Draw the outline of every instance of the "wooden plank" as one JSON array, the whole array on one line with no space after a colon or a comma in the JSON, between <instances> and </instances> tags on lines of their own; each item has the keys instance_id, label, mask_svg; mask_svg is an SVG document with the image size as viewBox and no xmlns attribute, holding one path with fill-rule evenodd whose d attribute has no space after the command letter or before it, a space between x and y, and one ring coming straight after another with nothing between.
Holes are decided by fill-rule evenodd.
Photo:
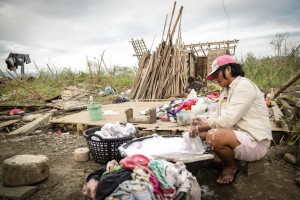
<instances>
[{"instance_id":1,"label":"wooden plank","mask_svg":"<svg viewBox=\"0 0 300 200\"><path fill-rule=\"evenodd\" d=\"M166 41L167 42L169 42L169 36L172 23L175 10L176 6L176 2L175 0L173 7L170 21L167 34Z\"/></svg>"},{"instance_id":2,"label":"wooden plank","mask_svg":"<svg viewBox=\"0 0 300 200\"><path fill-rule=\"evenodd\" d=\"M18 129L13 131L6 135L8 136L8 137L20 135L26 135L32 132L38 128L40 126L48 122L50 118L54 113L52 112L48 113L47 113L40 117L35 120L34 121L27 124Z\"/></svg>"},{"instance_id":3,"label":"wooden plank","mask_svg":"<svg viewBox=\"0 0 300 200\"><path fill-rule=\"evenodd\" d=\"M163 42L164 32L165 34L165 29L167 21L168 15L166 15L166 17L163 30L161 42Z\"/></svg>"},{"instance_id":4,"label":"wooden plank","mask_svg":"<svg viewBox=\"0 0 300 200\"><path fill-rule=\"evenodd\" d=\"M135 77L135 80L133 85L132 86L131 91L130 98L133 99L136 97L136 93L139 85L139 83L141 80L142 70L143 72L144 66L149 56L149 52L148 52L144 54L139 64L139 68Z\"/></svg>"},{"instance_id":5,"label":"wooden plank","mask_svg":"<svg viewBox=\"0 0 300 200\"><path fill-rule=\"evenodd\" d=\"M20 115L2 115L4 116L0 116L0 120L9 120L22 118L22 116Z\"/></svg>"},{"instance_id":6,"label":"wooden plank","mask_svg":"<svg viewBox=\"0 0 300 200\"><path fill-rule=\"evenodd\" d=\"M213 154L205 154L189 153L175 152L173 153L162 154L156 155L151 155L156 159L164 159L171 162L177 162L190 163L194 162L207 160L215 158Z\"/></svg>"},{"instance_id":7,"label":"wooden plank","mask_svg":"<svg viewBox=\"0 0 300 200\"><path fill-rule=\"evenodd\" d=\"M225 41L225 44L235 44L239 42L239 40L235 40L237 39L233 40L222 41L216 42L207 42L203 43L191 44L187 44L183 46L186 48L187 48L193 45L195 47L203 47L208 46L214 44L215 46L215 44L219 45L220 44L224 44Z\"/></svg>"},{"instance_id":8,"label":"wooden plank","mask_svg":"<svg viewBox=\"0 0 300 200\"><path fill-rule=\"evenodd\" d=\"M148 81L146 80L148 80L152 70L152 65L154 57L154 55L152 55L149 62L147 64L143 71L142 75L142 79L140 85L139 83L138 89L136 94L136 98L143 98L143 96L148 87L147 88Z\"/></svg>"},{"instance_id":9,"label":"wooden plank","mask_svg":"<svg viewBox=\"0 0 300 200\"><path fill-rule=\"evenodd\" d=\"M179 11L179 13L177 17L177 18L173 27L173 29L170 36L172 38L174 34L178 23L180 18L181 18L182 14L183 7L182 5Z\"/></svg>"},{"instance_id":10,"label":"wooden plank","mask_svg":"<svg viewBox=\"0 0 300 200\"><path fill-rule=\"evenodd\" d=\"M133 115L133 110L134 109L130 108L126 110L125 111L127 122L136 124L137 123L148 124L152 124L156 122L157 120L156 112L156 108L155 107L149 110L149 115L151 116L143 117L134 118Z\"/></svg>"},{"instance_id":11,"label":"wooden plank","mask_svg":"<svg viewBox=\"0 0 300 200\"><path fill-rule=\"evenodd\" d=\"M195 76L195 62L194 58L193 53L190 53L190 76L195 77L193 78L197 78Z\"/></svg>"},{"instance_id":12,"label":"wooden plank","mask_svg":"<svg viewBox=\"0 0 300 200\"><path fill-rule=\"evenodd\" d=\"M17 119L15 120L11 120L1 123L0 124L0 128L2 128L13 124L17 122L21 121L21 119Z\"/></svg>"},{"instance_id":13,"label":"wooden plank","mask_svg":"<svg viewBox=\"0 0 300 200\"><path fill-rule=\"evenodd\" d=\"M271 101L272 108L273 112L274 118L275 123L280 127L282 127L282 118L283 114L280 109L276 103L277 102Z\"/></svg>"},{"instance_id":14,"label":"wooden plank","mask_svg":"<svg viewBox=\"0 0 300 200\"><path fill-rule=\"evenodd\" d=\"M140 85L140 88L143 88L143 91L139 97L142 98L149 98L149 97L145 95L147 95L147 91L151 88L151 85L149 85L151 76L153 75L153 65L155 58L155 54L152 54L152 55L147 68L148 70L144 77L144 83Z\"/></svg>"},{"instance_id":15,"label":"wooden plank","mask_svg":"<svg viewBox=\"0 0 300 200\"><path fill-rule=\"evenodd\" d=\"M271 118L270 120L272 133L273 131L276 132L287 132L289 131L286 123L284 123L283 122L282 127L278 126L274 121L275 120Z\"/></svg>"}]
</instances>

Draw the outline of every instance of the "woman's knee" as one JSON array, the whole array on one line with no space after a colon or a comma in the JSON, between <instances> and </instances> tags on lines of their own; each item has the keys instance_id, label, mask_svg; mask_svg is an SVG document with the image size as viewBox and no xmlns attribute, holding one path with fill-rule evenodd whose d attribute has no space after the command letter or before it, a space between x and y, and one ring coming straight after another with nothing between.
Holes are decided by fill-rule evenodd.
<instances>
[{"instance_id":1,"label":"woman's knee","mask_svg":"<svg viewBox=\"0 0 300 200\"><path fill-rule=\"evenodd\" d=\"M220 147L225 145L228 146L234 146L238 145L237 141L238 142L234 132L230 129L219 128L215 129L211 129L211 130L207 132L206 139L207 144L211 147Z\"/></svg>"},{"instance_id":2,"label":"woman's knee","mask_svg":"<svg viewBox=\"0 0 300 200\"><path fill-rule=\"evenodd\" d=\"M212 129L208 131L206 136L206 140L207 144L211 147L213 147L217 145L220 145L222 142L221 136L222 132L220 129Z\"/></svg>"}]
</instances>

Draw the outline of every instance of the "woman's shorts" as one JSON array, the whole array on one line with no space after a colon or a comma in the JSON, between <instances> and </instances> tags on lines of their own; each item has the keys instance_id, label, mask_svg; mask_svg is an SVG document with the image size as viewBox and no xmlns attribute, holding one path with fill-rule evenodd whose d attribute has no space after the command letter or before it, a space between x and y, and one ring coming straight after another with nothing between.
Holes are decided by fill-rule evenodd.
<instances>
[{"instance_id":1,"label":"woman's shorts","mask_svg":"<svg viewBox=\"0 0 300 200\"><path fill-rule=\"evenodd\" d=\"M252 140L250 136L246 133L241 131L234 130L234 131L236 135L237 139L241 144L237 146L234 150L234 155L235 159L239 160L248 161L254 161L259 160L265 156L271 143L271 141L266 139L261 141Z\"/></svg>"}]
</instances>

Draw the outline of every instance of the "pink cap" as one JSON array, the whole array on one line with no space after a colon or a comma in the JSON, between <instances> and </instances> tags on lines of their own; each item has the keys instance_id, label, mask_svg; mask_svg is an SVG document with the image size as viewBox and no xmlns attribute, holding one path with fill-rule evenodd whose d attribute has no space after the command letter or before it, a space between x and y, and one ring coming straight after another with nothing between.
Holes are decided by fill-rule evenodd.
<instances>
[{"instance_id":1,"label":"pink cap","mask_svg":"<svg viewBox=\"0 0 300 200\"><path fill-rule=\"evenodd\" d=\"M222 55L224 56L220 56L212 62L211 69L212 69L210 73L207 75L206 79L209 80L213 80L217 77L214 76L214 72L216 72L221 66L232 63L236 63L236 60L230 56L228 55Z\"/></svg>"}]
</instances>

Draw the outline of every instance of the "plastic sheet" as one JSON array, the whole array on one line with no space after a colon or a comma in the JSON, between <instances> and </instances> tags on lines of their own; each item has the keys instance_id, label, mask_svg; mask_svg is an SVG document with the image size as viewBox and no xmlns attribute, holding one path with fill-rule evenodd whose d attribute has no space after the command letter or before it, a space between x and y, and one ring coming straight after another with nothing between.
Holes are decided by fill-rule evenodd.
<instances>
[{"instance_id":1,"label":"plastic sheet","mask_svg":"<svg viewBox=\"0 0 300 200\"><path fill-rule=\"evenodd\" d=\"M194 145L199 145L198 149L196 146L193 150L189 147L192 144L183 137L165 137L159 136L155 134L151 137L143 138L145 139L140 138L136 141L132 141L132 142L128 147L124 148L125 143L121 146L119 148L121 155L126 156L131 156L137 154L141 154L146 156L152 159L154 157L151 155L157 155L178 152L185 152L185 153L189 152L196 153L200 153L198 154L204 153L205 149L205 147L199 137L198 144L194 143ZM190 138L190 140L194 140L194 138Z\"/></svg>"}]
</instances>

